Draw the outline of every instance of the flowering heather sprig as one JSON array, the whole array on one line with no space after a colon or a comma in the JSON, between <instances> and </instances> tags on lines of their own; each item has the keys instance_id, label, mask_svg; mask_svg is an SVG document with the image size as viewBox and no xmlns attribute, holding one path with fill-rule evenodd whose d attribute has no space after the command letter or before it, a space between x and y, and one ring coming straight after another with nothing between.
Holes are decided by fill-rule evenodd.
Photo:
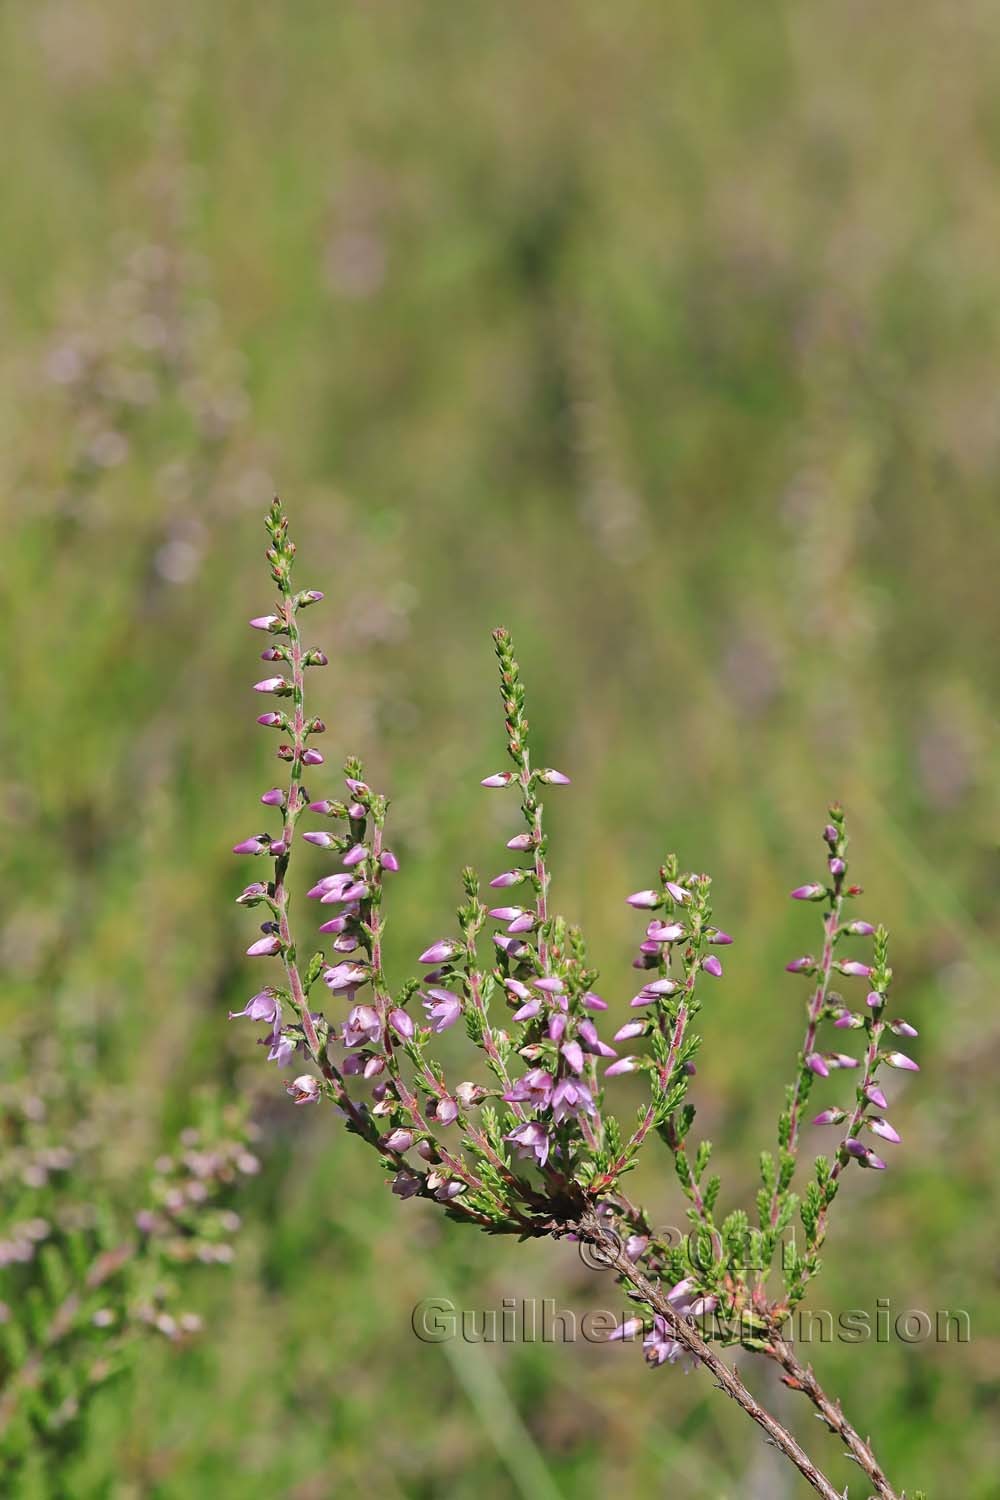
<instances>
[{"instance_id":1,"label":"flowering heather sprig","mask_svg":"<svg viewBox=\"0 0 1000 1500\"><path fill-rule=\"evenodd\" d=\"M516 790L525 828L510 839L487 906L475 871L465 869L456 929L433 936L416 960L423 974L393 987L384 966L386 876L395 881L401 862L384 842L389 802L366 782L360 761L346 761L344 798L316 798L305 788L305 771L323 759L310 742L323 723L305 715L304 669L328 658L301 640L300 612L323 596L294 590L287 520L276 500L267 518L270 568L279 598L250 624L274 640L264 657L284 669L254 686L289 706L258 719L281 732L287 779L260 798L280 819L276 831L255 833L235 844L235 853L274 860L272 875L247 884L236 901L267 913L248 955L280 962L284 981L260 987L238 1014L264 1025L268 1057L286 1071L285 1091L298 1107L335 1103L347 1127L375 1149L396 1196L435 1199L449 1217L496 1233L563 1236L590 1242L600 1263L614 1268L640 1309L618 1334L641 1333L649 1364L672 1363L681 1352L703 1364L826 1500L839 1500L838 1491L720 1357L715 1345L738 1345L778 1361L788 1384L804 1391L885 1500L898 1500L868 1446L797 1361L783 1334L784 1323L816 1270L831 1204L849 1162L882 1168L870 1138L895 1142L876 1075L881 1065L916 1068L906 1056L881 1046L885 1027L913 1036L909 1023L884 1019L891 972L884 930L844 918L844 904L859 888L847 885L846 835L839 807L825 830L828 878L796 888L794 898L824 906L822 956L795 958L787 968L811 979L804 1046L779 1127L779 1158L763 1153L757 1230L740 1208L716 1222L719 1177L706 1177L712 1143L688 1144L696 1110L687 1098L700 1040L689 1027L724 968L718 952L733 940L713 922L711 878L665 859L656 883L624 898L645 922L632 968L640 975L627 1020L608 1042L596 1020L606 1010L581 932L553 910L542 792L570 784L564 771L533 766L524 689L508 631L494 631L510 769L493 771L481 780L488 790ZM806 1252L787 1266L784 1299L769 1302L765 1283L782 1235L798 1205L791 1188L805 1108L815 1079L857 1066L860 1070L854 1103L817 1117L844 1129L833 1166L820 1158L802 1204ZM644 1210L625 1197L620 1184L654 1134L667 1146L687 1202L693 1232L678 1246L656 1235ZM304 812L333 826L305 829L301 840L335 865L307 890L327 918L317 925L327 945L303 963L290 925L288 876L300 819ZM435 1036L461 1023L481 1061L483 1080L450 1081L432 1052ZM636 1075L648 1092L628 1132L606 1108L605 1086ZM865 1030L866 1057L820 1048L819 1027L828 1020L841 1031ZM835 975L864 983L868 1001L855 1011L830 989ZM844 938L872 938L871 963L839 950ZM318 1007L321 982L330 994L331 1014Z\"/></svg>"}]
</instances>

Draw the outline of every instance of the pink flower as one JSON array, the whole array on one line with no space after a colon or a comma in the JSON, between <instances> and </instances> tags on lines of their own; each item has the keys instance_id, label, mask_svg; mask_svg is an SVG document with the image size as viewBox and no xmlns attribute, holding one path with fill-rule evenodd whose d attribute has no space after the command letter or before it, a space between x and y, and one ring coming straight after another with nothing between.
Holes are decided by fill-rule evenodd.
<instances>
[{"instance_id":1,"label":"pink flower","mask_svg":"<svg viewBox=\"0 0 1000 1500\"><path fill-rule=\"evenodd\" d=\"M520 1156L534 1156L540 1166L544 1166L548 1158L551 1143L548 1134L543 1125L536 1121L527 1121L515 1127L505 1138L516 1146Z\"/></svg>"},{"instance_id":2,"label":"pink flower","mask_svg":"<svg viewBox=\"0 0 1000 1500\"><path fill-rule=\"evenodd\" d=\"M430 988L427 992L428 997L423 1003L434 1032L440 1033L454 1024L461 1014L462 1004L460 997L452 991L439 988Z\"/></svg>"},{"instance_id":3,"label":"pink flower","mask_svg":"<svg viewBox=\"0 0 1000 1500\"><path fill-rule=\"evenodd\" d=\"M353 1048L379 1042L381 1038L381 1025L378 1014L372 1006L358 1005L351 1008L344 1027L343 1040L345 1046Z\"/></svg>"},{"instance_id":4,"label":"pink flower","mask_svg":"<svg viewBox=\"0 0 1000 1500\"><path fill-rule=\"evenodd\" d=\"M297 1105L317 1102L320 1096L320 1088L316 1079L310 1075L302 1075L285 1085L287 1091Z\"/></svg>"}]
</instances>

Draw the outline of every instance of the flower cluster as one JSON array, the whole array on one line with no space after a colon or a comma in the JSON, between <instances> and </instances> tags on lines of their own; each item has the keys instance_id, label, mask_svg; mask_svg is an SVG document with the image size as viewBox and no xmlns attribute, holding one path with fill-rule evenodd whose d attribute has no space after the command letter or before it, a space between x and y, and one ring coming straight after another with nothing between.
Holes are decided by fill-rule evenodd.
<instances>
[{"instance_id":1,"label":"flower cluster","mask_svg":"<svg viewBox=\"0 0 1000 1500\"><path fill-rule=\"evenodd\" d=\"M325 726L305 713L305 670L328 663L324 651L302 641L300 615L323 595L294 589L288 522L276 500L267 518L270 568L279 595L271 611L250 621L269 641L262 658L276 671L254 687L278 702L257 721L281 734L277 755L288 775L260 797L279 825L239 841L235 853L274 861L271 875L249 883L236 900L266 913L248 956L280 961L282 978L259 988L237 1014L263 1025L267 1057L290 1072L285 1087L295 1105L330 1104L379 1155L395 1195L435 1199L450 1217L498 1233L566 1236L588 1241L619 1274L644 1312L625 1321L616 1338L643 1332L646 1357L655 1366L686 1352L714 1371L726 1390L750 1410L748 1394L709 1346L736 1343L790 1364L782 1326L816 1270L830 1206L846 1166L884 1167L869 1138L898 1142L877 1077L880 1067L915 1069L907 1055L882 1048L883 1033L916 1034L906 1022L885 1020L890 979L885 931L843 915L859 888L848 885L844 815L835 807L825 830L828 877L792 893L824 907L822 956L797 958L787 968L813 981L800 1068L779 1124L779 1157L763 1153L757 1229L739 1208L717 1222L718 1176L706 1176L712 1144L689 1145L696 1109L686 1101L700 1040L690 1030L707 990L724 976L719 951L733 941L713 920L711 879L667 857L654 884L625 898L644 923L633 964L639 978L628 1018L608 1040L600 1031L607 1010L581 933L553 910L542 795L570 784L564 771L533 765L523 683L507 630L494 632L509 765L482 778L483 788L517 794L524 826L508 840L504 868L488 881L489 906L474 871L466 870L455 930L435 937L419 955L420 976L393 987L384 968L385 895L401 864L385 841L388 801L367 784L360 761L348 760L340 798L319 797L304 782L324 760L314 742ZM860 1068L855 1100L819 1114L817 1121L846 1127L833 1165L820 1158L801 1204L805 1253L784 1257L786 1294L772 1301L766 1283L779 1243L799 1204L791 1190L803 1113L814 1081ZM681 1245L665 1243L620 1186L651 1134L666 1144L688 1203L692 1232ZM306 961L299 954L289 920L289 867L302 818L302 839L336 864L307 891L320 910L324 946ZM451 1082L434 1054L435 1037L461 1022L482 1063L481 1078ZM608 1087L629 1074L645 1079L648 1096L629 1132L607 1108ZM865 1058L819 1048L819 1027L828 1020L838 1031L865 1030ZM834 976L865 980L867 1001L857 1012L830 988ZM843 942L872 938L872 962L845 955ZM313 997L328 990L330 1014Z\"/></svg>"}]
</instances>

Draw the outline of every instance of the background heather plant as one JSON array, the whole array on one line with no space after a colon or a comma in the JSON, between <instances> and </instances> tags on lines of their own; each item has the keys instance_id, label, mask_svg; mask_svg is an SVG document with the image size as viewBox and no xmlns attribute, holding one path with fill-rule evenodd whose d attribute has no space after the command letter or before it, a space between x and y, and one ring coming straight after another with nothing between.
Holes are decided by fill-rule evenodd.
<instances>
[{"instance_id":1,"label":"background heather plant","mask_svg":"<svg viewBox=\"0 0 1000 1500\"><path fill-rule=\"evenodd\" d=\"M625 898L646 922L632 967L640 974L631 1019L611 1040L644 1049L621 1054L600 1032L598 1018L606 1009L581 931L552 910L542 792L570 784L564 771L532 765L524 689L508 631L494 631L510 769L490 773L482 785L518 794L526 828L508 841L508 866L488 882L500 905L486 906L477 874L466 868L456 930L434 939L418 957L424 973L394 989L384 969L385 895L401 866L386 840L388 799L368 786L360 760L346 761L344 798L316 798L312 772L325 761L315 742L327 726L306 711L305 671L328 663L324 651L303 641L299 616L324 595L293 586L294 547L278 500L267 516L268 562L279 595L273 610L250 621L269 641L261 656L276 672L253 685L278 703L257 721L282 736L276 753L288 774L260 797L280 826L249 835L233 852L273 861L273 874L248 884L236 900L268 913L247 955L281 961L285 983L266 983L238 1014L267 1025L268 1059L293 1073L284 1088L297 1105L332 1103L350 1130L371 1145L397 1196L432 1198L451 1219L496 1233L584 1240L620 1280L638 1309L611 1338L637 1337L651 1366L689 1355L755 1421L818 1493L832 1500L840 1494L783 1424L758 1402L716 1347L737 1346L778 1363L788 1386L805 1394L880 1498L899 1500L872 1449L793 1351L787 1321L818 1271L831 1208L846 1168L886 1169L870 1140L900 1142L878 1081L880 1068L919 1070L885 1035L916 1036L906 1020L889 1018L888 932L850 911L862 888L849 882L844 812L835 804L823 832L825 870L790 894L821 912L820 955L794 958L786 968L809 981L806 1030L797 1070L779 1118L776 1155L763 1151L755 1225L740 1207L719 1218L720 1177L708 1174L712 1143L691 1140L696 1108L687 1098L700 1040L691 1030L709 983L725 978L719 954L733 939L714 923L710 877L666 857L653 884ZM667 1147L688 1205L691 1233L678 1245L666 1242L621 1185L653 1134ZM334 913L318 927L330 949L302 955L291 924L289 874L299 821L306 814L331 825L302 831L302 839L335 857L341 868L314 883L307 895ZM816 1082L843 1074L854 1079L813 1122L838 1127L834 1155L816 1158L801 1198L793 1191L803 1115ZM482 1062L482 1078L449 1079L434 1055L433 1038L461 1021ZM608 1109L608 1080L635 1072L648 1076L649 1098L630 1127ZM827 1048L837 1030L864 1032L863 1056ZM865 993L855 1009L832 985L843 979ZM333 1017L312 1006L320 982L332 993ZM797 1212L805 1238L801 1252L786 1236Z\"/></svg>"},{"instance_id":2,"label":"background heather plant","mask_svg":"<svg viewBox=\"0 0 1000 1500\"><path fill-rule=\"evenodd\" d=\"M130 1096L98 1076L96 1050L84 1026L28 1027L19 1038L7 1037L4 1050L5 1080L0 1090L0 1472L7 1493L66 1494L66 1464L81 1446L88 1406L96 1393L131 1367L143 1336L183 1345L200 1331L202 1320L190 1303L197 1267L229 1264L241 1218L232 1205L240 1178L259 1170L248 1140L256 1133L235 1104L222 1105L217 1091L203 1091L190 1109L188 1126L138 1171L122 1161L118 1142L137 1127Z\"/></svg>"}]
</instances>

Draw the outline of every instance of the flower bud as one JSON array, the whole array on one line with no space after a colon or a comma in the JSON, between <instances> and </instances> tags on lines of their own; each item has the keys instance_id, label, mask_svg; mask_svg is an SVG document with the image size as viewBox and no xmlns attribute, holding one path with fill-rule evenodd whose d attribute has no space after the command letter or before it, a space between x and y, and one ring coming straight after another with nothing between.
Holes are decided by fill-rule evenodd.
<instances>
[{"instance_id":1,"label":"flower bud","mask_svg":"<svg viewBox=\"0 0 1000 1500\"><path fill-rule=\"evenodd\" d=\"M823 1056L815 1052L809 1054L806 1060L807 1067L815 1074L821 1077L825 1077L829 1076L829 1068Z\"/></svg>"},{"instance_id":2,"label":"flower bud","mask_svg":"<svg viewBox=\"0 0 1000 1500\"><path fill-rule=\"evenodd\" d=\"M405 1041L411 1040L415 1032L415 1025L413 1020L405 1010L399 1007L390 1010L388 1017L389 1022L395 1032Z\"/></svg>"},{"instance_id":3,"label":"flower bud","mask_svg":"<svg viewBox=\"0 0 1000 1500\"><path fill-rule=\"evenodd\" d=\"M665 977L652 981L644 986L642 993L644 997L654 996L659 997L673 995L680 987L678 981Z\"/></svg>"},{"instance_id":4,"label":"flower bud","mask_svg":"<svg viewBox=\"0 0 1000 1500\"><path fill-rule=\"evenodd\" d=\"M570 785L570 778L557 770L551 768L547 768L537 773L537 779L544 783L556 785Z\"/></svg>"},{"instance_id":5,"label":"flower bud","mask_svg":"<svg viewBox=\"0 0 1000 1500\"><path fill-rule=\"evenodd\" d=\"M919 1034L917 1028L907 1021L898 1018L889 1022L890 1029L894 1034L909 1037L915 1037Z\"/></svg>"},{"instance_id":6,"label":"flower bud","mask_svg":"<svg viewBox=\"0 0 1000 1500\"><path fill-rule=\"evenodd\" d=\"M681 940L685 935L685 929L683 925L678 923L665 923L654 920L647 927L647 939L651 942L658 944L671 943Z\"/></svg>"},{"instance_id":7,"label":"flower bud","mask_svg":"<svg viewBox=\"0 0 1000 1500\"><path fill-rule=\"evenodd\" d=\"M392 1193L402 1199L410 1198L420 1193L422 1188L422 1177L409 1169L404 1169L395 1175L392 1180L391 1189Z\"/></svg>"},{"instance_id":8,"label":"flower bud","mask_svg":"<svg viewBox=\"0 0 1000 1500\"><path fill-rule=\"evenodd\" d=\"M581 1005L588 1010L592 1012L600 1012L608 1009L607 1003L598 994L588 991L581 997Z\"/></svg>"},{"instance_id":9,"label":"flower bud","mask_svg":"<svg viewBox=\"0 0 1000 1500\"><path fill-rule=\"evenodd\" d=\"M642 1066L640 1058L633 1056L626 1056L609 1065L605 1070L605 1077L616 1076L636 1071Z\"/></svg>"},{"instance_id":10,"label":"flower bud","mask_svg":"<svg viewBox=\"0 0 1000 1500\"><path fill-rule=\"evenodd\" d=\"M320 848L330 849L336 847L336 839L330 834L323 831L309 831L302 834L304 841Z\"/></svg>"},{"instance_id":11,"label":"flower bud","mask_svg":"<svg viewBox=\"0 0 1000 1500\"><path fill-rule=\"evenodd\" d=\"M795 889L790 894L792 899L811 901L823 900L827 893L825 887L811 882Z\"/></svg>"},{"instance_id":12,"label":"flower bud","mask_svg":"<svg viewBox=\"0 0 1000 1500\"><path fill-rule=\"evenodd\" d=\"M520 870L506 871L489 881L490 888L506 888L521 884L526 878L527 872Z\"/></svg>"},{"instance_id":13,"label":"flower bud","mask_svg":"<svg viewBox=\"0 0 1000 1500\"><path fill-rule=\"evenodd\" d=\"M285 715L274 712L269 712L258 716L256 722L264 727L283 728L289 728Z\"/></svg>"},{"instance_id":14,"label":"flower bud","mask_svg":"<svg viewBox=\"0 0 1000 1500\"><path fill-rule=\"evenodd\" d=\"M721 978L723 973L722 965L718 958L714 955L710 955L700 960L700 966L703 971L716 978Z\"/></svg>"},{"instance_id":15,"label":"flower bud","mask_svg":"<svg viewBox=\"0 0 1000 1500\"><path fill-rule=\"evenodd\" d=\"M267 888L262 882L254 882L247 886L235 900L239 904L250 907L258 904L267 895Z\"/></svg>"},{"instance_id":16,"label":"flower bud","mask_svg":"<svg viewBox=\"0 0 1000 1500\"><path fill-rule=\"evenodd\" d=\"M449 1125L457 1119L459 1110L456 1100L448 1096L437 1099L434 1115L437 1122L443 1126Z\"/></svg>"},{"instance_id":17,"label":"flower bud","mask_svg":"<svg viewBox=\"0 0 1000 1500\"><path fill-rule=\"evenodd\" d=\"M690 893L682 886L675 882L667 881L665 884L665 889L676 903L681 904L687 903L690 899Z\"/></svg>"},{"instance_id":18,"label":"flower bud","mask_svg":"<svg viewBox=\"0 0 1000 1500\"><path fill-rule=\"evenodd\" d=\"M268 934L250 945L246 951L248 956L272 956L278 954L281 950L281 943L280 938L273 934Z\"/></svg>"},{"instance_id":19,"label":"flower bud","mask_svg":"<svg viewBox=\"0 0 1000 1500\"><path fill-rule=\"evenodd\" d=\"M369 977L368 970L357 963L344 962L326 969L323 974L324 981L332 991L352 990L366 983Z\"/></svg>"},{"instance_id":20,"label":"flower bud","mask_svg":"<svg viewBox=\"0 0 1000 1500\"><path fill-rule=\"evenodd\" d=\"M481 785L486 788L502 788L508 786L516 777L516 773L509 771L505 771L492 774L481 780Z\"/></svg>"},{"instance_id":21,"label":"flower bud","mask_svg":"<svg viewBox=\"0 0 1000 1500\"><path fill-rule=\"evenodd\" d=\"M884 1061L890 1066L896 1069L911 1071L920 1071L919 1065L905 1054L896 1051L885 1054Z\"/></svg>"},{"instance_id":22,"label":"flower bud","mask_svg":"<svg viewBox=\"0 0 1000 1500\"><path fill-rule=\"evenodd\" d=\"M253 690L260 693L268 693L280 696L289 696L292 691L292 686L286 679L280 676L276 676L259 681L253 685Z\"/></svg>"},{"instance_id":23,"label":"flower bud","mask_svg":"<svg viewBox=\"0 0 1000 1500\"><path fill-rule=\"evenodd\" d=\"M623 1042L644 1035L646 1031L646 1022L638 1020L626 1023L618 1029L614 1035L613 1040L617 1042Z\"/></svg>"},{"instance_id":24,"label":"flower bud","mask_svg":"<svg viewBox=\"0 0 1000 1500\"><path fill-rule=\"evenodd\" d=\"M285 802L286 793L281 787L273 787L260 796L261 803L267 806L283 806Z\"/></svg>"},{"instance_id":25,"label":"flower bud","mask_svg":"<svg viewBox=\"0 0 1000 1500\"><path fill-rule=\"evenodd\" d=\"M268 835L264 834L249 838L234 846L232 850L234 854L260 855L268 853L270 846L270 840Z\"/></svg>"},{"instance_id":26,"label":"flower bud","mask_svg":"<svg viewBox=\"0 0 1000 1500\"><path fill-rule=\"evenodd\" d=\"M901 1139L900 1135L890 1123L883 1118L873 1117L866 1122L871 1130L876 1134L892 1143L899 1143Z\"/></svg>"},{"instance_id":27,"label":"flower bud","mask_svg":"<svg viewBox=\"0 0 1000 1500\"><path fill-rule=\"evenodd\" d=\"M852 960L838 962L835 966L839 972L848 977L870 978L873 971L871 967L860 962Z\"/></svg>"},{"instance_id":28,"label":"flower bud","mask_svg":"<svg viewBox=\"0 0 1000 1500\"><path fill-rule=\"evenodd\" d=\"M637 909L657 909L662 903L662 899L657 892L650 889L634 892L634 893L626 898L626 903Z\"/></svg>"},{"instance_id":29,"label":"flower bud","mask_svg":"<svg viewBox=\"0 0 1000 1500\"><path fill-rule=\"evenodd\" d=\"M636 1335L644 1331L645 1326L643 1320L637 1317L633 1317L626 1320L608 1334L606 1342L619 1341L632 1341Z\"/></svg>"},{"instance_id":30,"label":"flower bud","mask_svg":"<svg viewBox=\"0 0 1000 1500\"><path fill-rule=\"evenodd\" d=\"M252 618L249 622L250 627L256 629L276 633L276 627L280 626L284 628L281 617L275 614L271 614Z\"/></svg>"},{"instance_id":31,"label":"flower bud","mask_svg":"<svg viewBox=\"0 0 1000 1500\"><path fill-rule=\"evenodd\" d=\"M823 1111L813 1118L812 1124L818 1125L841 1124L847 1117L846 1112L842 1109L834 1107Z\"/></svg>"},{"instance_id":32,"label":"flower bud","mask_svg":"<svg viewBox=\"0 0 1000 1500\"><path fill-rule=\"evenodd\" d=\"M815 972L816 966L816 962L813 956L807 955L791 960L785 967L787 972L798 974L799 973L811 973Z\"/></svg>"},{"instance_id":33,"label":"flower bud","mask_svg":"<svg viewBox=\"0 0 1000 1500\"><path fill-rule=\"evenodd\" d=\"M383 870L389 873L394 873L398 872L400 868L398 858L391 850L385 849L379 854L379 863Z\"/></svg>"},{"instance_id":34,"label":"flower bud","mask_svg":"<svg viewBox=\"0 0 1000 1500\"><path fill-rule=\"evenodd\" d=\"M562 1055L573 1072L579 1075L583 1072L584 1056L579 1042L572 1040L564 1043L560 1049Z\"/></svg>"},{"instance_id":35,"label":"flower bud","mask_svg":"<svg viewBox=\"0 0 1000 1500\"><path fill-rule=\"evenodd\" d=\"M302 755L302 764L305 766L316 766L324 763L324 757L321 751L311 747L304 751Z\"/></svg>"},{"instance_id":36,"label":"flower bud","mask_svg":"<svg viewBox=\"0 0 1000 1500\"><path fill-rule=\"evenodd\" d=\"M388 1149L396 1153L401 1153L410 1149L414 1141L414 1135L412 1131L404 1128L397 1128L383 1138L383 1145Z\"/></svg>"},{"instance_id":37,"label":"flower bud","mask_svg":"<svg viewBox=\"0 0 1000 1500\"><path fill-rule=\"evenodd\" d=\"M422 953L419 958L419 963L435 965L448 962L457 957L464 951L461 944L453 940L439 940L433 944Z\"/></svg>"}]
</instances>

